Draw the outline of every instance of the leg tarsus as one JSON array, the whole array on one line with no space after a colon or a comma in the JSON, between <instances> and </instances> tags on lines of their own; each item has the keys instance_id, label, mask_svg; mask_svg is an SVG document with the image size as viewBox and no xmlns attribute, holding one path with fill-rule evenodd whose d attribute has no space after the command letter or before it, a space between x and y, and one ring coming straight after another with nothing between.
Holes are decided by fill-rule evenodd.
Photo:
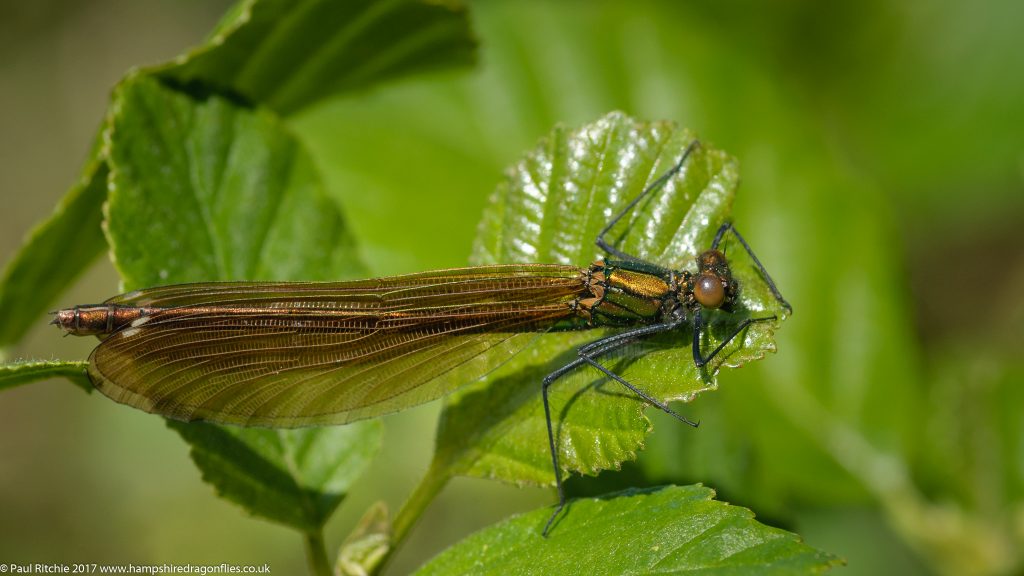
<instances>
[{"instance_id":1,"label":"leg tarsus","mask_svg":"<svg viewBox=\"0 0 1024 576\"><path fill-rule=\"evenodd\" d=\"M561 513L565 506L565 500L560 500L552 514L549 518L544 527L542 531L542 536L546 539L552 526L555 520Z\"/></svg>"},{"instance_id":2,"label":"leg tarsus","mask_svg":"<svg viewBox=\"0 0 1024 576\"><path fill-rule=\"evenodd\" d=\"M546 376L542 383L542 397L549 441L549 446L555 478L558 497L558 506L545 526L542 535L546 537L549 529L556 516L560 513L565 504L565 498L557 452L555 442L548 393L550 385L561 376L582 364L581 360L575 360Z\"/></svg>"},{"instance_id":3,"label":"leg tarsus","mask_svg":"<svg viewBox=\"0 0 1024 576\"><path fill-rule=\"evenodd\" d=\"M542 531L542 535L546 537L555 519L565 507L566 503L553 426L548 392L551 385L560 377L585 363L593 365L607 375L624 385L642 398L685 423L694 427L700 425L671 410L667 405L656 400L596 362L595 358L636 340L641 337L671 330L680 326L684 323L680 320L667 323L648 326L600 339L583 346L578 351L579 357L546 376L542 383L542 396L549 442L549 447L558 497L558 505Z\"/></svg>"}]
</instances>

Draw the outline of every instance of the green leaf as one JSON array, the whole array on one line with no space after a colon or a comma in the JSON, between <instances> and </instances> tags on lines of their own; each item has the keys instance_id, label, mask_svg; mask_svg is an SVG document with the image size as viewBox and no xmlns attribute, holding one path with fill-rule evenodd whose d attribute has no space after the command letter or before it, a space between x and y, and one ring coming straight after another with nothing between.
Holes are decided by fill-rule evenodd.
<instances>
[{"instance_id":1,"label":"green leaf","mask_svg":"<svg viewBox=\"0 0 1024 576\"><path fill-rule=\"evenodd\" d=\"M101 228L102 205L106 191L107 171L102 159L98 140L80 179L60 202L52 215L30 232L23 246L5 268L0 284L0 347L10 345L18 341L32 325L38 321L41 314L73 280L100 255L104 247L104 240Z\"/></svg>"},{"instance_id":2,"label":"green leaf","mask_svg":"<svg viewBox=\"0 0 1024 576\"><path fill-rule=\"evenodd\" d=\"M417 572L420 576L438 574L577 574L584 566L588 574L766 574L816 574L842 563L837 557L808 547L794 534L755 522L752 511L713 500L714 492L698 485L647 490L632 490L599 498L577 500L570 503L568 511L554 526L548 538L541 537L540 531L552 510L544 508L512 518L474 534L437 556Z\"/></svg>"},{"instance_id":3,"label":"green leaf","mask_svg":"<svg viewBox=\"0 0 1024 576\"><path fill-rule=\"evenodd\" d=\"M369 88L382 81L427 70L469 65L475 60L475 45L465 8L461 4L405 0L393 2L309 0L289 2L278 0L241 1L227 13L206 44L166 65L149 69L141 75L162 79L204 95L214 91L237 96L287 114L339 93ZM17 342L45 309L105 248L100 226L107 179L107 151L99 146L99 137L80 180L60 203L52 216L31 232L22 248L5 268L0 285L0 348ZM305 152L296 161L296 170L313 171ZM295 144L291 135L282 137L284 148ZM136 124L136 137L146 129ZM121 103L117 98L111 108L116 111ZM162 118L163 123L173 123L176 119ZM257 114L269 123L269 114ZM328 235L323 242L338 240ZM214 132L226 126L214 125Z\"/></svg>"},{"instance_id":4,"label":"green leaf","mask_svg":"<svg viewBox=\"0 0 1024 576\"><path fill-rule=\"evenodd\" d=\"M366 88L388 79L423 71L472 64L475 57L475 45L465 8L459 3L412 0L381 2L366 0L339 2L331 0L254 0L241 3L226 17L206 44L173 64L153 70L159 75L185 85L200 85L214 88L219 92L237 94L283 114L289 114L334 94Z\"/></svg>"},{"instance_id":5,"label":"green leaf","mask_svg":"<svg viewBox=\"0 0 1024 576\"><path fill-rule=\"evenodd\" d=\"M333 191L360 190L343 198L364 251L402 257L388 271L460 264L458 246L469 241L480 194L500 168L557 120L580 124L602 111L621 107L646 117L679 119L714 139L743 161L743 189L734 213L738 224L797 311L778 335L778 357L723 376L721 393L706 396L683 412L703 422L696 432L662 418L640 461L650 478L709 482L763 513L790 519L794 507L830 525L836 505L880 505L897 548L911 542L938 572L961 573L945 556L961 529L995 550L989 532L1010 538L1016 502L999 498L1013 484L997 471L1017 464L1020 445L998 440L1024 438L1019 425L1005 425L1002 417L987 413L989 373L1012 375L1007 358L988 357L994 318L1012 318L1020 300L1013 279L1020 199L1019 123L1005 122L1020 106L1024 76L1009 74L1024 53L1005 49L1017 40L1014 2L999 0L982 9L894 11L890 2L859 5L856 14L803 3L781 10L763 3L723 20L728 9L713 3L604 3L601 10L580 10L573 3L485 2L474 4L473 16L486 66L470 81L408 83L363 99L337 99L302 116L300 130L319 158L337 158L336 167L323 163ZM994 284L985 302L951 314L944 306L951 273L983 269ZM964 345L965 357L950 360L945 349L922 354L922 346L947 336ZM892 562L873 548L847 539L844 554L867 556L859 565ZM934 377L951 378L945 360L972 375L951 385L960 396L936 389ZM970 519L948 513L953 500L991 505ZM957 441L934 471L921 468L922 453L950 449L948 437ZM1017 572L995 554L973 565L992 572ZM416 240L432 229L444 229L444 251ZM922 507L917 524L892 511L905 501ZM389 171L396 149L412 165L410 170ZM972 246L972 268L947 248ZM988 448L969 452L980 466L966 465L961 452L979 442ZM908 40L897 47L877 42L880 32ZM793 35L813 17L818 34ZM943 531L950 539L922 539L914 533ZM1020 341L1020 330L996 337L1005 343ZM444 190L443 203L419 190ZM969 318L980 334L970 334L962 320ZM853 67L835 63L858 53ZM887 105L894 93L906 94L899 104ZM995 402L1010 413L1020 404ZM952 41L960 50L934 50ZM906 278L919 268L912 291ZM966 76L940 73L963 68ZM343 129L359 137L338 138Z\"/></svg>"},{"instance_id":6,"label":"green leaf","mask_svg":"<svg viewBox=\"0 0 1024 576\"><path fill-rule=\"evenodd\" d=\"M114 260L128 288L189 281L214 280L336 279L361 273L362 267L354 253L354 244L337 207L323 192L322 182L306 151L274 115L266 111L241 108L228 100L213 96L199 102L143 76L126 80L117 90L110 145L111 191L108 198L106 229Z\"/></svg>"},{"instance_id":7,"label":"green leaf","mask_svg":"<svg viewBox=\"0 0 1024 576\"><path fill-rule=\"evenodd\" d=\"M362 269L338 207L323 194L321 182L305 150L271 112L238 107L234 102L214 96L198 101L145 76L128 78L117 90L110 140L111 191L108 199L106 228L115 262L128 288L203 280L308 280L361 275ZM380 426L373 422L343 427L290 431L236 428L173 422L169 424L191 445L194 461L219 494L256 514L312 533L319 530L379 446Z\"/></svg>"},{"instance_id":8,"label":"green leaf","mask_svg":"<svg viewBox=\"0 0 1024 576\"><path fill-rule=\"evenodd\" d=\"M191 456L206 482L214 486L221 497L239 504L253 514L309 532L318 530L341 502L352 483L365 469L380 447L381 427L379 421L365 421L339 427L295 430L246 429L201 423L184 423L168 420L168 425L179 433L191 446Z\"/></svg>"},{"instance_id":9,"label":"green leaf","mask_svg":"<svg viewBox=\"0 0 1024 576\"><path fill-rule=\"evenodd\" d=\"M694 135L669 123L639 123L617 112L578 130L558 128L540 146L512 169L485 213L474 252L475 263L557 262L584 265L603 256L593 241L600 229L645 187L677 162ZM609 332L547 334L487 380L451 397L439 426L436 458L450 473L499 478L510 482L553 483L540 384L545 375L575 359L575 347ZM720 224L728 219L738 177L736 161L705 143L693 152L680 174L638 205L610 236L623 251L673 269L694 269L693 258L709 246ZM645 403L589 367L555 382L550 395L561 465L565 469L592 474L634 458L651 426L642 413ZM601 359L608 368L661 400L692 400L698 393L715 388L715 375L721 366L738 366L774 350L772 335L778 322L755 324L725 348L707 369L697 370L691 357L692 330L657 337ZM735 314L712 313L704 350L714 349L744 317L785 314L737 242L724 242L741 289L741 304Z\"/></svg>"},{"instance_id":10,"label":"green leaf","mask_svg":"<svg viewBox=\"0 0 1024 576\"><path fill-rule=\"evenodd\" d=\"M18 361L10 363L0 364L0 390L11 388L36 381L59 377L64 377L87 392L91 392L93 388L86 374L87 362L51 361Z\"/></svg>"}]
</instances>

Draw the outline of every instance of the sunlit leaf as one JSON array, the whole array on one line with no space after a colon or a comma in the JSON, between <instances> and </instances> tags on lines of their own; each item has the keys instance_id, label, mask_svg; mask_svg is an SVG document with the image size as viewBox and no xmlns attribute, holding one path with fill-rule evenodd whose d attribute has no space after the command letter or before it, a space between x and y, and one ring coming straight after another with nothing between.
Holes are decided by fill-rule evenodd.
<instances>
[{"instance_id":1,"label":"sunlit leaf","mask_svg":"<svg viewBox=\"0 0 1024 576\"><path fill-rule=\"evenodd\" d=\"M514 166L497 190L483 219L474 253L475 262L552 262L585 265L603 255L593 242L600 229L651 182L677 163L694 135L669 123L639 123L621 114L613 114L578 130L558 128L535 150ZM575 347L609 332L547 334L486 381L456 395L446 406L438 433L437 459L455 473L543 484L553 482L540 386L543 376L575 358ZM612 234L620 249L664 266L693 269L695 255L709 246L720 224L727 221L738 179L736 161L706 143L696 148L679 175L639 205ZM551 398L562 467L590 475L634 457L650 427L642 412L644 404L616 383L599 378L596 370L587 368L553 384ZM715 388L714 376L720 367L740 365L775 349L772 337L777 321L754 325L726 347L710 367L696 369L689 344L693 333L689 328L629 347L602 362L615 372L662 400L692 400L697 393ZM751 262L735 242L724 244L741 287L741 304L735 314L713 313L704 348L710 350L726 337L741 319L752 316L785 315Z\"/></svg>"},{"instance_id":2,"label":"sunlit leaf","mask_svg":"<svg viewBox=\"0 0 1024 576\"><path fill-rule=\"evenodd\" d=\"M566 516L556 524L548 538L539 534L551 511L545 508L509 519L481 531L456 544L426 564L417 574L574 574L584 570L587 574L602 575L706 574L710 575L773 574L817 574L842 562L837 558L803 544L797 535L758 523L749 510L713 500L714 491L698 486L689 486L625 492L604 497L573 501Z\"/></svg>"},{"instance_id":3,"label":"sunlit leaf","mask_svg":"<svg viewBox=\"0 0 1024 576\"><path fill-rule=\"evenodd\" d=\"M360 274L361 267L354 253L354 245L336 205L326 197L318 174L303 146L297 142L275 116L265 111L241 108L228 100L213 96L199 102L145 77L137 77L120 85L117 112L113 117L110 151L111 181L106 226L114 261L128 289L178 282L208 280L336 279Z\"/></svg>"}]
</instances>

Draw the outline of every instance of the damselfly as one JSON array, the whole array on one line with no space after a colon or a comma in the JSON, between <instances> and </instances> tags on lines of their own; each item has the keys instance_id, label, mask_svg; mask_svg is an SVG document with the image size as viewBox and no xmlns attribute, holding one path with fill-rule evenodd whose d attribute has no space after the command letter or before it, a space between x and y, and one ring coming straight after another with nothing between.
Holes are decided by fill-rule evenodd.
<instances>
[{"instance_id":1,"label":"damselfly","mask_svg":"<svg viewBox=\"0 0 1024 576\"><path fill-rule=\"evenodd\" d=\"M605 239L614 226L642 200L680 172L697 143L693 141L672 168L649 185L601 230L595 242L608 256L585 267L546 264L478 266L359 281L303 283L247 282L198 283L147 288L118 296L100 304L59 310L53 322L72 335L96 335L103 341L91 354L88 372L96 387L113 400L177 420L201 420L245 426L291 427L336 424L381 415L435 399L493 369L493 359L507 357L527 342L520 336L547 331L617 328L622 330L578 348L578 357L550 374L540 383L559 502L543 533L566 504L548 394L550 385L573 370L588 364L653 405L690 426L694 423L601 364L601 357L652 335L691 328L694 364L704 366L751 323L775 320L775 316L746 318L712 351L700 349L705 310L735 311L740 288L719 245L726 233L732 233L754 262L775 298L788 313L791 309L756 256L730 222L721 226L709 248L696 258L696 270L671 270L619 250Z\"/></svg>"}]
</instances>

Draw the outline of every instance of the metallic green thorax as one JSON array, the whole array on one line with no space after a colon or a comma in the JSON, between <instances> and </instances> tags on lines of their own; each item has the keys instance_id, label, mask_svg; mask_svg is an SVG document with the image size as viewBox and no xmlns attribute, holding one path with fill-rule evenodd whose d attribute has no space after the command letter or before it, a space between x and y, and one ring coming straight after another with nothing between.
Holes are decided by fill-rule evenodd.
<instances>
[{"instance_id":1,"label":"metallic green thorax","mask_svg":"<svg viewBox=\"0 0 1024 576\"><path fill-rule=\"evenodd\" d=\"M689 272L675 273L642 262L624 261L597 261L587 269L585 279L588 286L589 296L578 299L576 311L585 326L632 326L659 322L664 315L680 305L678 298L680 287L688 284Z\"/></svg>"}]
</instances>

